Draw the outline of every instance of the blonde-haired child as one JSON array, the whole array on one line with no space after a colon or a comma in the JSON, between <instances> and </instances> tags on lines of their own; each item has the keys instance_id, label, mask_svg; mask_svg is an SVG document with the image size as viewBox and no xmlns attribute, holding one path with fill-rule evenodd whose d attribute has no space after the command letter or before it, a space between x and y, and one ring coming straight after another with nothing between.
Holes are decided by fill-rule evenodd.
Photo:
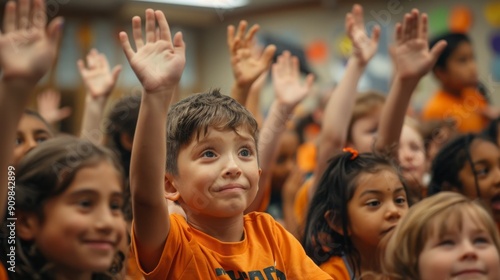
<instances>
[{"instance_id":1,"label":"blonde-haired child","mask_svg":"<svg viewBox=\"0 0 500 280\"><path fill-rule=\"evenodd\" d=\"M391 279L418 279L422 280L433 279L500 279L500 240L495 223L484 207L460 194L452 192L443 192L423 200L411 208L404 219L402 219L396 228L387 245L382 265L384 275Z\"/></svg>"}]
</instances>

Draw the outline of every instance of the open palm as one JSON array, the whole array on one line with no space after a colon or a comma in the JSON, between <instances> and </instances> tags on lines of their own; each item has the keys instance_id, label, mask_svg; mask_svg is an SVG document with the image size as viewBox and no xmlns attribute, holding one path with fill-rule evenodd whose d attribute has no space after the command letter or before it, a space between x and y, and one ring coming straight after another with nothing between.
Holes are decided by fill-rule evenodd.
<instances>
[{"instance_id":1,"label":"open palm","mask_svg":"<svg viewBox=\"0 0 500 280\"><path fill-rule=\"evenodd\" d=\"M347 13L346 16L345 22L347 34L352 42L353 46L353 55L358 59L361 64L367 64L370 59L374 56L377 51L380 34L380 28L377 26L373 27L372 32L372 38L368 37L364 26L363 11L362 7L357 4L353 6L351 13Z\"/></svg>"},{"instance_id":2,"label":"open palm","mask_svg":"<svg viewBox=\"0 0 500 280\"><path fill-rule=\"evenodd\" d=\"M87 56L87 68L82 60L78 60L77 64L81 76L89 93L90 93L92 97L107 96L110 94L117 81L121 69L120 65L115 66L111 72L110 69L109 64L105 55L100 53L96 50L92 49Z\"/></svg>"},{"instance_id":3,"label":"open palm","mask_svg":"<svg viewBox=\"0 0 500 280\"><path fill-rule=\"evenodd\" d=\"M185 64L185 45L183 41L181 33L177 33L172 41L169 27L164 14L160 11L154 11L149 8L146 12L146 43L143 44L140 17L133 17L133 35L137 50L135 53L130 44L126 32L120 32L120 38L124 51L131 66L146 91L155 91L167 88L172 88L177 85L181 77ZM155 32L155 20L158 22L159 32Z\"/></svg>"}]
</instances>

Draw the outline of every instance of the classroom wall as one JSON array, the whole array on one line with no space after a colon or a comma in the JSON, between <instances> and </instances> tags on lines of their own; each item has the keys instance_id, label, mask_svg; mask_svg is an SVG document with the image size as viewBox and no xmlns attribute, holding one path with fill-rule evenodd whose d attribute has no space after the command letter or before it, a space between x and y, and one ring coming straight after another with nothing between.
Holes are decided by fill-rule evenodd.
<instances>
[{"instance_id":1,"label":"classroom wall","mask_svg":"<svg viewBox=\"0 0 500 280\"><path fill-rule=\"evenodd\" d=\"M357 1L364 6L366 23L371 24L375 21L382 26L381 49L375 64L367 67L380 78L387 77L385 83L377 82L377 88L386 92L389 84L389 79L392 68L387 51L388 46L392 41L394 24L402 19L403 15L413 7L429 13L431 32L436 33L446 27L446 16L452 12L452 8L458 5L464 5L472 11L473 23L469 33L473 41L478 63L480 78L490 91L493 96L493 104L500 104L500 96L492 93L500 90L500 70L492 71L492 62L499 59L494 55L490 42L490 37L494 33L499 33L500 28L492 26L485 17L486 5L500 2L483 0L469 1L462 0L422 1L400 0L387 0L381 1ZM328 58L321 62L311 63L311 67L317 75L317 86L318 90L327 88L341 77L344 59L340 52L341 37L344 32L344 16L352 7L352 1L335 1L338 3L329 7L313 7L281 11L275 11L258 15L251 15L245 18L250 24L257 23L261 25L261 32L271 33L304 47L318 40L326 42L328 49ZM200 47L199 84L202 89L207 89L213 87L220 87L228 94L233 80L226 43L226 28L228 24L237 24L240 18L231 18L220 21L217 25L204 30L200 39ZM418 110L435 90L437 85L433 77L429 75L421 81L413 100L413 105ZM261 100L263 111L269 105L272 99L272 90L269 85L264 92ZM360 90L365 90L373 86L365 77L361 82Z\"/></svg>"}]
</instances>

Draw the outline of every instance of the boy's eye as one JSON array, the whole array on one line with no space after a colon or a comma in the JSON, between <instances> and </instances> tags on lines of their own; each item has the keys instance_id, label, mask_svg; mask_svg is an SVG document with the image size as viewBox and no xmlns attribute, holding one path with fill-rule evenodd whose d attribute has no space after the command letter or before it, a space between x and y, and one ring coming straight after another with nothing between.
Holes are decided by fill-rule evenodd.
<instances>
[{"instance_id":1,"label":"boy's eye","mask_svg":"<svg viewBox=\"0 0 500 280\"><path fill-rule=\"evenodd\" d=\"M441 241L440 241L438 245L439 246L451 246L455 245L455 242L451 239L445 239Z\"/></svg>"},{"instance_id":2,"label":"boy's eye","mask_svg":"<svg viewBox=\"0 0 500 280\"><path fill-rule=\"evenodd\" d=\"M115 201L112 201L110 204L110 208L113 210L119 210L121 211L123 207L123 201L118 201L119 200Z\"/></svg>"},{"instance_id":3,"label":"boy's eye","mask_svg":"<svg viewBox=\"0 0 500 280\"><path fill-rule=\"evenodd\" d=\"M248 157L251 156L251 153L249 149L243 149L240 151L240 155L244 157Z\"/></svg>"},{"instance_id":4,"label":"boy's eye","mask_svg":"<svg viewBox=\"0 0 500 280\"><path fill-rule=\"evenodd\" d=\"M216 156L214 152L207 150L209 151L204 151L202 155L204 157L212 158Z\"/></svg>"},{"instance_id":5,"label":"boy's eye","mask_svg":"<svg viewBox=\"0 0 500 280\"><path fill-rule=\"evenodd\" d=\"M24 142L23 139L18 137L17 139L16 137L16 146L18 146L22 144Z\"/></svg>"}]
</instances>

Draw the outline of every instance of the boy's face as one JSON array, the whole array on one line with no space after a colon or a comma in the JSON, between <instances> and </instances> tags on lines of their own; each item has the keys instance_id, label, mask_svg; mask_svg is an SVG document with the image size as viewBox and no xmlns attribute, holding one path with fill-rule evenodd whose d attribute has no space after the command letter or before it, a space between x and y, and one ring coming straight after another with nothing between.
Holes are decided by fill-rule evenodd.
<instances>
[{"instance_id":1,"label":"boy's face","mask_svg":"<svg viewBox=\"0 0 500 280\"><path fill-rule=\"evenodd\" d=\"M443 84L450 88L460 90L466 87L473 87L477 86L478 80L478 75L476 62L472 46L469 42L461 42L448 59L446 63L446 69L437 70L436 74Z\"/></svg>"},{"instance_id":2,"label":"boy's face","mask_svg":"<svg viewBox=\"0 0 500 280\"><path fill-rule=\"evenodd\" d=\"M178 157L178 174L169 178L173 186L180 194L180 201L187 213L192 212L213 217L227 218L242 214L254 199L257 193L259 180L261 171L258 165L255 139L246 129L238 129L238 133L230 129L221 131L209 127L207 134L198 138L194 137L190 143L181 147Z\"/></svg>"}]
</instances>

